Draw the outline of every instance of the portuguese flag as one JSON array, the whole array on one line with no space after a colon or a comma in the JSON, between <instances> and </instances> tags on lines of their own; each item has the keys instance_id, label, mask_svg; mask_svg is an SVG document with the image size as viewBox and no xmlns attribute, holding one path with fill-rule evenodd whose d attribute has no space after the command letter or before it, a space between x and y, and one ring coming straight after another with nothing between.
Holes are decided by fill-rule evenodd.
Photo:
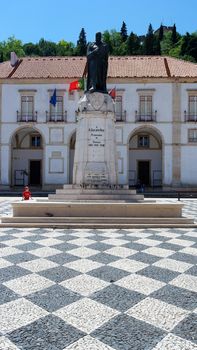
<instances>
[{"instance_id":1,"label":"portuguese flag","mask_svg":"<svg viewBox=\"0 0 197 350\"><path fill-rule=\"evenodd\" d=\"M77 90L81 90L84 89L84 80L82 77L81 79L71 82L69 87L69 91Z\"/></svg>"}]
</instances>

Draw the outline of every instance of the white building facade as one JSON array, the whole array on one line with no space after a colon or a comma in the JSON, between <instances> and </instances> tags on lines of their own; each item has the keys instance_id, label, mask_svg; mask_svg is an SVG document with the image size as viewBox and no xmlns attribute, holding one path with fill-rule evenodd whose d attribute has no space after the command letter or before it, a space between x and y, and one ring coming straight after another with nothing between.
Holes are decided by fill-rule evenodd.
<instances>
[{"instance_id":1,"label":"white building facade","mask_svg":"<svg viewBox=\"0 0 197 350\"><path fill-rule=\"evenodd\" d=\"M118 184L123 185L135 186L139 182L148 187L160 186L164 188L197 188L197 65L171 58L155 57L114 57L109 59L108 89L116 87L115 107L116 111L116 148L118 167ZM72 177L77 121L78 99L83 95L83 91L74 91L69 93L69 83L81 77L85 66L85 58L25 58L16 62L12 67L9 62L0 63L0 189L4 189L27 184L47 190L52 190L65 184L72 183ZM57 102L55 108L49 101L56 88Z\"/></svg>"}]
</instances>

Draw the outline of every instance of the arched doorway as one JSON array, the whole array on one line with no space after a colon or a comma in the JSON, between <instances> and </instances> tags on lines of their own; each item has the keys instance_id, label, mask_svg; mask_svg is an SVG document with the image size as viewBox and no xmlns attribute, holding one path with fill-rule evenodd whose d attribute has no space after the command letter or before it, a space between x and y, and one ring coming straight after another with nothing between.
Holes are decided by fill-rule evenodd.
<instances>
[{"instance_id":1,"label":"arched doorway","mask_svg":"<svg viewBox=\"0 0 197 350\"><path fill-rule=\"evenodd\" d=\"M129 140L129 186L143 185L146 187L152 186L150 187L162 186L162 139L159 133L154 129L141 127L133 132Z\"/></svg>"},{"instance_id":2,"label":"arched doorway","mask_svg":"<svg viewBox=\"0 0 197 350\"><path fill-rule=\"evenodd\" d=\"M71 137L70 139L69 150L69 183L72 184L73 182L73 174L74 158L75 149L76 137L76 132L74 132Z\"/></svg>"},{"instance_id":3,"label":"arched doorway","mask_svg":"<svg viewBox=\"0 0 197 350\"><path fill-rule=\"evenodd\" d=\"M22 186L27 185L36 186L41 186L43 176L42 172L43 166L43 139L40 133L36 129L29 127L25 127L15 132L16 133L12 136L11 145L11 152L12 156L11 160L11 165L12 169L11 174L12 179L11 180L12 186Z\"/></svg>"}]
</instances>

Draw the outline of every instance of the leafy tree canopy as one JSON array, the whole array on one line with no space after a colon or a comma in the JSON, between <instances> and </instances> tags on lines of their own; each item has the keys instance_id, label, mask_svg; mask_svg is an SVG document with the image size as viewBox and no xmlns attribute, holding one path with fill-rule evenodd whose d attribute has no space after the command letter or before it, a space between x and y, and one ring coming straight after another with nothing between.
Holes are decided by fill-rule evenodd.
<instances>
[{"instance_id":1,"label":"leafy tree canopy","mask_svg":"<svg viewBox=\"0 0 197 350\"><path fill-rule=\"evenodd\" d=\"M138 35L131 31L128 36L126 23L123 21L120 32L115 29L103 31L103 39L108 45L110 55L167 55L195 62L197 62L197 32L181 35L177 32L176 24L170 28L162 25L155 33L151 24L150 24L145 35ZM85 56L87 49L87 42L85 29L82 27L76 45L73 43L63 39L56 43L41 38L38 43L27 42L23 44L21 40L15 38L14 36L10 37L5 41L0 42L0 62L5 61L10 59L10 54L13 50L18 57L29 56Z\"/></svg>"}]
</instances>

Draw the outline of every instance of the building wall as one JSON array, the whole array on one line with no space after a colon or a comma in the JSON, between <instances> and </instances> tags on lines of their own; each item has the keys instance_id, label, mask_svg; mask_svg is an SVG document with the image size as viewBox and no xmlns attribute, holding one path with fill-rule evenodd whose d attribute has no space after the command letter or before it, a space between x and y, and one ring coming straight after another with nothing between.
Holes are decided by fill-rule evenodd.
<instances>
[{"instance_id":1,"label":"building wall","mask_svg":"<svg viewBox=\"0 0 197 350\"><path fill-rule=\"evenodd\" d=\"M74 92L74 96L69 96L68 91L68 84L53 84L41 82L40 84L3 84L2 88L1 119L1 125L0 129L1 137L0 155L1 173L0 185L11 186L12 171L15 166L11 159L12 153L11 140L16 131L25 127L33 128L41 134L43 141L43 146L42 161L43 165L42 172L42 183L43 187L61 185L68 183L71 176L71 170L69 164L72 163L70 148L70 139L77 127L75 113L80 93ZM174 142L174 133L177 129L172 126L178 122L173 119L174 112L173 91L174 83L169 82L149 83L125 83L124 82L116 84L117 93L121 92L123 100L123 111L126 111L126 121L122 122L116 122L116 140L117 148L118 180L120 184L128 184L128 176L130 168L136 160L144 157L143 151L136 150L133 154L129 150L129 141L132 135L137 132L143 130L156 133L161 138L161 150L145 156L151 156L153 167L158 167L162 169L162 181L164 186L171 186L173 183L173 177L175 172L174 163L177 154ZM184 110L188 110L188 89L197 89L197 84L184 83L180 85L179 92L180 96L180 112L178 116L180 129L180 142L179 146L180 152L180 185L189 186L197 186L197 155L196 157L197 144L192 145L188 144L188 128L196 128L196 123L185 123L184 118ZM64 99L64 110L67 111L67 123L46 123L46 111L49 111L49 97L54 88L66 91L63 93ZM37 112L38 118L36 123L17 123L16 110L20 111L21 97L21 90L34 90L34 108ZM136 111L139 111L139 94L148 91L153 95L153 111L156 111L157 122L135 122ZM30 153L24 158L24 168L30 155ZM114 87L114 84L108 85L109 89ZM17 157L19 155L13 152L13 156ZM192 172L188 170L192 168Z\"/></svg>"}]
</instances>

